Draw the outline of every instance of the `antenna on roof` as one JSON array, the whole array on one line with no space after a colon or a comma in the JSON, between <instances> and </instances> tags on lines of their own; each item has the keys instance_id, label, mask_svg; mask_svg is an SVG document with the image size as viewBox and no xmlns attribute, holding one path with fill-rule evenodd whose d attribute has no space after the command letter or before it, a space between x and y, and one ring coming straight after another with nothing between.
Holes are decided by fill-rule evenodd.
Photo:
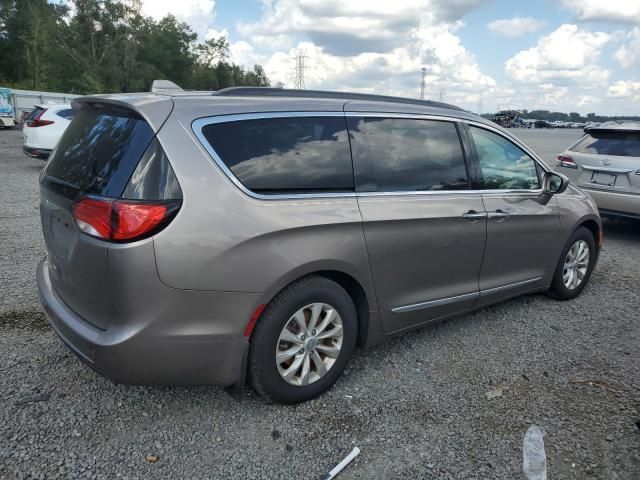
<instances>
[{"instance_id":1,"label":"antenna on roof","mask_svg":"<svg viewBox=\"0 0 640 480\"><path fill-rule=\"evenodd\" d=\"M161 80L157 79L152 82L151 93L167 93L174 92L183 91L183 89L175 83L168 80Z\"/></svg>"}]
</instances>

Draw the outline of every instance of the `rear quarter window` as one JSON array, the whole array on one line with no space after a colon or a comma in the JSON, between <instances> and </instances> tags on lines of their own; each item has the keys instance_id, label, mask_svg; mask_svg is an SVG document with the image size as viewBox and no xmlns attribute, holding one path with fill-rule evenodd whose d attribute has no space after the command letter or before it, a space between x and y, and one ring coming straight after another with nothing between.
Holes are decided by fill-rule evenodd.
<instances>
[{"instance_id":1,"label":"rear quarter window","mask_svg":"<svg viewBox=\"0 0 640 480\"><path fill-rule=\"evenodd\" d=\"M202 127L202 134L224 164L247 189L259 194L350 192L354 190L353 173L345 117L292 117L288 118L254 119L210 124Z\"/></svg>"},{"instance_id":2,"label":"rear quarter window","mask_svg":"<svg viewBox=\"0 0 640 480\"><path fill-rule=\"evenodd\" d=\"M640 132L608 131L599 131L595 130L588 133L569 150L581 153L585 153L616 156L640 157Z\"/></svg>"}]
</instances>

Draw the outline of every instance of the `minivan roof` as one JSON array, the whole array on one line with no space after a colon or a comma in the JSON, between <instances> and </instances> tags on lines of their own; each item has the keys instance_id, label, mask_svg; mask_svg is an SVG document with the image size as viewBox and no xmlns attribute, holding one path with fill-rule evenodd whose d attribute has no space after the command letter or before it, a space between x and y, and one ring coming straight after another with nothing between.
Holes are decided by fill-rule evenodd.
<instances>
[{"instance_id":1,"label":"minivan roof","mask_svg":"<svg viewBox=\"0 0 640 480\"><path fill-rule=\"evenodd\" d=\"M188 110L193 109L196 117L202 116L203 110L213 107L220 110L220 115L247 112L308 111L312 110L323 111L375 112L437 115L470 120L494 126L492 122L456 106L440 102L399 97L346 92L338 92L314 90L302 90L262 87L231 87L215 91L194 91L184 90L177 88L158 89L154 92L126 93L81 97L74 101L80 103L89 103L105 101L108 103L127 104L137 109L146 110L153 104L171 98L177 108Z\"/></svg>"}]
</instances>

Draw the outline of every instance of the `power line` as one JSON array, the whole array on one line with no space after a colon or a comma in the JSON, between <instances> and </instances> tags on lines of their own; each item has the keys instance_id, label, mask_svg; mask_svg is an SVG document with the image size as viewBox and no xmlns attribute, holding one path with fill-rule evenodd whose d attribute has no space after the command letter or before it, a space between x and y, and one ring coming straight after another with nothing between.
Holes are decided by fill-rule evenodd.
<instances>
[{"instance_id":1,"label":"power line","mask_svg":"<svg viewBox=\"0 0 640 480\"><path fill-rule=\"evenodd\" d=\"M426 86L425 75L426 77L426 67L421 68L421 73L420 94L420 100L424 100L424 98Z\"/></svg>"}]
</instances>

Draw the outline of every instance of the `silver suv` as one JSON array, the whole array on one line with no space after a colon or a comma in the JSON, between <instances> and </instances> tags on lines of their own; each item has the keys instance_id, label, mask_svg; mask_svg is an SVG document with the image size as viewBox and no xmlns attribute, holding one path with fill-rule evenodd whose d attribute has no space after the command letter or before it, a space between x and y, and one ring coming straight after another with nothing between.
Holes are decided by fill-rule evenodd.
<instances>
[{"instance_id":1,"label":"silver suv","mask_svg":"<svg viewBox=\"0 0 640 480\"><path fill-rule=\"evenodd\" d=\"M640 220L640 122L630 122L620 123L608 122L595 127L588 128L581 139L557 157L556 167L568 176L571 181L583 188L594 198L602 216Z\"/></svg>"},{"instance_id":2,"label":"silver suv","mask_svg":"<svg viewBox=\"0 0 640 480\"><path fill-rule=\"evenodd\" d=\"M36 270L41 300L52 326L69 348L94 369L121 384L216 384L240 390L247 377L259 394L282 403L305 401L328 389L339 378L355 347L373 346L393 335L525 293L547 291L559 300L576 297L584 288L595 265L602 240L601 222L592 200L560 174L553 173L530 149L495 124L450 105L368 95L275 89L233 88L215 92L184 92L168 88L164 92L83 97L75 102L76 115L41 174L41 216L48 254Z\"/></svg>"}]
</instances>

